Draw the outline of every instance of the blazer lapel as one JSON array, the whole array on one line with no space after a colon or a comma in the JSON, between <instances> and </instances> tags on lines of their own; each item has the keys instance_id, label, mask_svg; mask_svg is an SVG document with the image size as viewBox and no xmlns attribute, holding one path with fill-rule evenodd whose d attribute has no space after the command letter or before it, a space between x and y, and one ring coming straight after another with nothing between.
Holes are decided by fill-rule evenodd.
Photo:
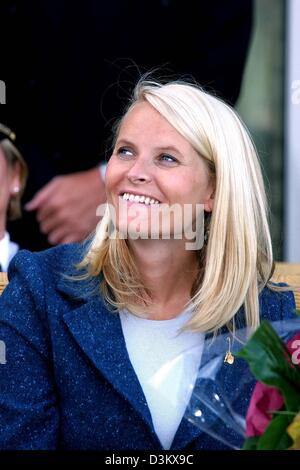
<instances>
[{"instance_id":1,"label":"blazer lapel","mask_svg":"<svg viewBox=\"0 0 300 470\"><path fill-rule=\"evenodd\" d=\"M96 367L106 378L122 396L124 396L147 424L153 437L156 441L156 445L162 447L155 433L150 412L142 389L131 363L128 355L120 321L118 314L110 311L105 305L99 294L95 294L85 299L78 296L78 289L76 289L77 302L80 301L80 306L74 307L67 312L63 316L64 321L74 338ZM68 282L62 281L58 283L58 289L69 296L74 298L74 287Z\"/></svg>"}]
</instances>

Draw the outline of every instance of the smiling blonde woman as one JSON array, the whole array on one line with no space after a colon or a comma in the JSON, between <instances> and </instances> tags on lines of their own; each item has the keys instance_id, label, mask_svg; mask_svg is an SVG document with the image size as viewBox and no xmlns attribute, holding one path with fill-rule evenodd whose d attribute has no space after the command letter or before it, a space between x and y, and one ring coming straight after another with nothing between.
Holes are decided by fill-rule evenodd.
<instances>
[{"instance_id":1,"label":"smiling blonde woman","mask_svg":"<svg viewBox=\"0 0 300 470\"><path fill-rule=\"evenodd\" d=\"M252 140L247 130L234 110L220 100L204 92L195 85L178 82L163 85L153 82L140 82L136 87L133 101L117 128L115 150L109 162L106 182L109 202L113 203L113 188L110 192L111 181L118 170L116 154L124 128L134 111L141 124L140 129L133 123L135 133L142 141L148 126L151 113L161 117L157 125L163 136L167 135L161 123L172 130L168 140L173 144L174 134L186 142L186 154L195 156L193 163L182 161L157 165L162 179L167 179L165 185L170 186L171 182L177 189L172 202L192 202L193 198L202 203L201 197L204 186L202 173L210 184L214 194L209 207L205 207L207 242L201 251L195 253L197 271L190 301L194 306L195 314L187 326L197 331L215 331L226 324L232 324L236 312L244 303L247 326L256 328L259 323L258 295L266 285L272 290L283 291L288 290L269 281L273 272L273 255L268 220L268 207L259 160ZM80 267L87 267L90 277L103 272L104 278L100 288L108 302L118 308L126 306L135 313L143 315L152 303L146 285L142 283L139 270L129 248L130 242L121 239L111 240L106 236L111 217L107 211ZM124 186L127 178L135 175L137 157L127 157L124 174ZM144 179L137 184L129 183L130 187L142 193L150 188L156 194L154 184ZM155 148L157 136L156 127L151 137ZM120 149L132 155L126 145ZM146 247L148 243L139 241L141 246ZM171 284L176 292L172 273ZM159 292L161 284L159 279L157 286ZM197 181L196 174L202 175ZM143 106L144 112L138 110Z\"/></svg>"},{"instance_id":2,"label":"smiling blonde woman","mask_svg":"<svg viewBox=\"0 0 300 470\"><path fill-rule=\"evenodd\" d=\"M0 338L6 345L7 361L1 372L2 383L0 417L0 449L96 449L101 450L220 449L226 446L192 426L184 417L200 369L206 359L215 357L214 343L204 341L222 332L233 337L241 326L256 328L262 318L275 321L294 317L295 301L290 287L276 285L270 281L274 266L268 219L268 209L259 161L252 141L245 127L233 109L193 84L181 82L159 83L141 80L136 87L133 99L115 130L113 150L106 171L107 202L102 219L90 240L82 245L66 245L39 253L21 251L15 258L9 271L10 283L0 300ZM155 237L150 237L154 214L166 214L162 211L175 205L190 208L190 226L197 226L197 204L204 210L204 243L197 249L186 249L186 233L179 237L171 223L169 238L162 237L162 219L158 218ZM241 376L248 366L240 358L222 366L217 378L226 395L239 389ZM238 399L237 412L245 416L254 380ZM238 447L241 437L232 437Z\"/></svg>"}]
</instances>

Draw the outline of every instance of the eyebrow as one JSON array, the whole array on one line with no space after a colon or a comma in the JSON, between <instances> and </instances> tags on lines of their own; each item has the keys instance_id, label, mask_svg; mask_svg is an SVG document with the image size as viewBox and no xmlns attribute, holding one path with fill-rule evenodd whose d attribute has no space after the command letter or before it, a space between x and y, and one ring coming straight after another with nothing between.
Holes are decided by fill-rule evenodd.
<instances>
[{"instance_id":1,"label":"eyebrow","mask_svg":"<svg viewBox=\"0 0 300 470\"><path fill-rule=\"evenodd\" d=\"M155 150L158 151L165 151L165 152L169 151L174 152L181 156L183 158L184 158L181 152L175 147L171 145L167 145L167 146L160 147L155 147ZM124 139L121 139L116 141L116 145L125 145L135 147L136 145L132 142L128 140Z\"/></svg>"}]
</instances>

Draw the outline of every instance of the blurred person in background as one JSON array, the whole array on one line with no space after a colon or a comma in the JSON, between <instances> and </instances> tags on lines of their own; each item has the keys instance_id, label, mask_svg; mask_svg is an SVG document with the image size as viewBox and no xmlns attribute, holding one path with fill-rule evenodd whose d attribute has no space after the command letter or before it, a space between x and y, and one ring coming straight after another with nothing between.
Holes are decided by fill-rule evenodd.
<instances>
[{"instance_id":1,"label":"blurred person in background","mask_svg":"<svg viewBox=\"0 0 300 470\"><path fill-rule=\"evenodd\" d=\"M10 236L6 229L7 220L15 220L21 217L21 198L24 191L27 177L27 167L25 162L15 145L16 135L8 128L0 123L0 272L6 272L10 262L19 249L18 245L10 240Z\"/></svg>"},{"instance_id":2,"label":"blurred person in background","mask_svg":"<svg viewBox=\"0 0 300 470\"><path fill-rule=\"evenodd\" d=\"M143 72L157 67L169 78L192 77L207 90L234 104L239 94L252 26L252 0L220 0L183 2L179 0L153 0L148 3L137 0L88 1L83 4L64 0L22 1L3 0L0 5L1 29L0 36L7 46L2 53L2 69L6 74L18 69L14 79L7 78L7 105L0 110L11 127L16 129L21 150L29 167L30 175L24 199L27 203L25 217L11 225L10 230L22 246L36 250L57 244L82 240L98 223L96 208L105 198L103 171L99 172L99 164L105 160L107 139L110 134L112 122L121 115L122 107L129 97L132 87ZM9 33L18 29L18 39Z\"/></svg>"}]
</instances>

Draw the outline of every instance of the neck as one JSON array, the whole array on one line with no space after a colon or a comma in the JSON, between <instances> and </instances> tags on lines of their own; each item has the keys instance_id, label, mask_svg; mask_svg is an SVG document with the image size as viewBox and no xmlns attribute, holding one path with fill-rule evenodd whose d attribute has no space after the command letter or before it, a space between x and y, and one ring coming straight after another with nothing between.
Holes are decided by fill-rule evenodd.
<instances>
[{"instance_id":1,"label":"neck","mask_svg":"<svg viewBox=\"0 0 300 470\"><path fill-rule=\"evenodd\" d=\"M198 263L195 251L185 250L185 240L148 240L139 239L137 240L129 240L129 245L135 260L138 269L145 286L149 289L153 303L154 309L151 318L159 320L162 315L165 319L171 318L182 311L185 305L190 299L190 294L192 286L198 271Z\"/></svg>"}]
</instances>

